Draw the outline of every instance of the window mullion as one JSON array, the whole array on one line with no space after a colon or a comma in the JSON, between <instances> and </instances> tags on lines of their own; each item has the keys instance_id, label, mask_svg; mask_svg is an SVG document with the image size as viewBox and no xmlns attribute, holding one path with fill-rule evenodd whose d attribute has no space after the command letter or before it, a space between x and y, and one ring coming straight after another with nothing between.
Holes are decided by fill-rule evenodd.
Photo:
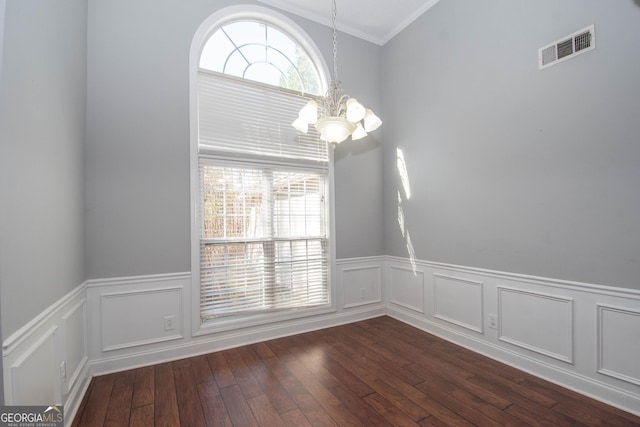
<instances>
[{"instance_id":1,"label":"window mullion","mask_svg":"<svg viewBox=\"0 0 640 427\"><path fill-rule=\"evenodd\" d=\"M264 269L266 282L264 288L266 305L268 310L274 308L276 293L276 257L275 232L276 234L274 215L274 175L272 170L268 169L264 171L264 195L265 199L264 204L266 211L265 216L268 223L267 227L268 237L264 244L265 264Z\"/></svg>"},{"instance_id":2,"label":"window mullion","mask_svg":"<svg viewBox=\"0 0 640 427\"><path fill-rule=\"evenodd\" d=\"M227 214L227 189L228 191L226 180L223 184L223 190L222 195L223 201L222 205L223 209L222 216L223 236L226 240L228 234L227 231L227 225L228 221Z\"/></svg>"}]
</instances>

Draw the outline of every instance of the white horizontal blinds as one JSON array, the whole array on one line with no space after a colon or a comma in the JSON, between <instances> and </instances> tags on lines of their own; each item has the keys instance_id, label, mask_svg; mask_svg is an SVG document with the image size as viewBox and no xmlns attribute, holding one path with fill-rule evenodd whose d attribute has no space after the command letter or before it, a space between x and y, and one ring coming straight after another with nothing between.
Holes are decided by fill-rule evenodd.
<instances>
[{"instance_id":1,"label":"white horizontal blinds","mask_svg":"<svg viewBox=\"0 0 640 427\"><path fill-rule=\"evenodd\" d=\"M291 124L297 117L299 111L310 98L285 89L236 78L207 70L200 69L198 74L199 138L199 149L201 153L213 152L217 153L225 152L314 161L326 164L328 160L327 144L321 142L315 129L310 127L308 134L300 134Z\"/></svg>"},{"instance_id":2,"label":"white horizontal blinds","mask_svg":"<svg viewBox=\"0 0 640 427\"><path fill-rule=\"evenodd\" d=\"M200 206L201 233L200 242L201 286L201 316L203 321L220 316L314 306L328 304L328 256L326 191L327 185L325 173L275 170L267 167L247 167L225 166L208 159L200 158L201 201Z\"/></svg>"},{"instance_id":3,"label":"white horizontal blinds","mask_svg":"<svg viewBox=\"0 0 640 427\"><path fill-rule=\"evenodd\" d=\"M241 311L260 309L264 302L264 289L271 285L269 276L265 270L266 260L264 243L269 235L269 222L264 190L267 184L261 170L217 167L204 160L200 160L201 204L201 236L200 240L201 290L201 314L204 319L217 315L232 314Z\"/></svg>"},{"instance_id":4,"label":"white horizontal blinds","mask_svg":"<svg viewBox=\"0 0 640 427\"><path fill-rule=\"evenodd\" d=\"M273 214L275 245L275 265L276 283L286 284L285 290L280 296L282 305L296 307L328 303L327 276L328 267L326 205L326 182L325 175L296 172L279 171L273 173Z\"/></svg>"}]
</instances>

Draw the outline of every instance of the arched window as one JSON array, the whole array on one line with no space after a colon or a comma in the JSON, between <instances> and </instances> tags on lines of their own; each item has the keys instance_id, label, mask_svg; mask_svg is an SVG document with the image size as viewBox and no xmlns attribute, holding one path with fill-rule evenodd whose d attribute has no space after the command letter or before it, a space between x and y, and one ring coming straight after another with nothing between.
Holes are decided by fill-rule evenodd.
<instances>
[{"instance_id":1,"label":"arched window","mask_svg":"<svg viewBox=\"0 0 640 427\"><path fill-rule=\"evenodd\" d=\"M304 49L283 31L268 23L252 20L237 20L222 25L213 33L204 46L200 59L200 68L293 90L299 92L315 95L320 95L322 86L318 69Z\"/></svg>"},{"instance_id":2,"label":"arched window","mask_svg":"<svg viewBox=\"0 0 640 427\"><path fill-rule=\"evenodd\" d=\"M192 102L193 130L192 193L198 202L193 211L192 264L198 297L199 328L260 322L316 313L332 306L329 278L330 251L329 156L327 145L314 133L300 134L291 125L301 108L311 98L324 92L327 74L314 45L297 26L287 19L263 8L254 7L264 13L234 12L225 17L219 14L214 24L196 34L192 47L192 67L196 102Z\"/></svg>"}]
</instances>

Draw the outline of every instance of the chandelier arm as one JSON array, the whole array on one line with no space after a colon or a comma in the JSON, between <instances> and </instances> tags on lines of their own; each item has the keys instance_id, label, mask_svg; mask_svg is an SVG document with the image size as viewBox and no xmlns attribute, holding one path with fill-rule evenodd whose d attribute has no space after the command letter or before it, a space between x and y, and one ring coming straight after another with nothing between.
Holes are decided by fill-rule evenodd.
<instances>
[{"instance_id":1,"label":"chandelier arm","mask_svg":"<svg viewBox=\"0 0 640 427\"><path fill-rule=\"evenodd\" d=\"M338 100L337 99L336 108L336 115L341 117L345 116L346 112L346 103L349 98L350 97L346 94L342 94Z\"/></svg>"}]
</instances>

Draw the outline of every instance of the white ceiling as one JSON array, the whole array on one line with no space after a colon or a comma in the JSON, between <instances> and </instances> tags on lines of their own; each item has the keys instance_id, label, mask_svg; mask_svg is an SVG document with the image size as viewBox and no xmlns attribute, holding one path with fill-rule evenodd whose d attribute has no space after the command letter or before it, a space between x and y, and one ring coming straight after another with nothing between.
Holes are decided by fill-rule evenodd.
<instances>
[{"instance_id":1,"label":"white ceiling","mask_svg":"<svg viewBox=\"0 0 640 427\"><path fill-rule=\"evenodd\" d=\"M440 0L337 0L337 20L336 27L341 31L382 46ZM332 0L257 0L263 3L300 16L331 27L332 5Z\"/></svg>"}]
</instances>

